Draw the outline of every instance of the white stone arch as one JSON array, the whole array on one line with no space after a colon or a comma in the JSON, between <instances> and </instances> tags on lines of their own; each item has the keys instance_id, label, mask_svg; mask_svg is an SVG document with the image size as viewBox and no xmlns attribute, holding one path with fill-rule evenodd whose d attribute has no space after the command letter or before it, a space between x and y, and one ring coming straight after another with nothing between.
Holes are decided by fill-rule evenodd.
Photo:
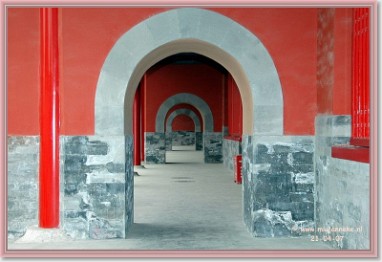
<instances>
[{"instance_id":1,"label":"white stone arch","mask_svg":"<svg viewBox=\"0 0 382 262\"><path fill-rule=\"evenodd\" d=\"M195 127L195 132L201 132L201 124L199 118L196 113L191 110L192 109L188 109L182 108L184 109L178 109L172 112L168 117L165 124L166 128L166 132L172 132L172 126L173 122L176 117L181 115L185 115L192 119L193 122Z\"/></svg>"},{"instance_id":2,"label":"white stone arch","mask_svg":"<svg viewBox=\"0 0 382 262\"><path fill-rule=\"evenodd\" d=\"M199 111L202 117L204 125L204 131L209 132L214 132L214 124L213 115L211 110L209 106L204 100L197 96L193 94L187 93L180 93L170 97L163 102L159 108L156 117L155 128L155 132L159 132L163 133L165 130L165 119L168 112L171 108L179 104L187 104L191 105Z\"/></svg>"},{"instance_id":3,"label":"white stone arch","mask_svg":"<svg viewBox=\"0 0 382 262\"><path fill-rule=\"evenodd\" d=\"M230 72L239 88L243 104L243 134L254 135L283 135L283 98L281 86L276 68L270 55L259 39L250 31L231 19L213 11L196 8L181 8L167 11L153 16L141 22L129 30L119 38L109 53L102 67L97 85L95 101L95 135L132 135L132 108L135 91L142 76L152 65L166 57L183 52L194 52L210 58L219 63Z\"/></svg>"}]
</instances>

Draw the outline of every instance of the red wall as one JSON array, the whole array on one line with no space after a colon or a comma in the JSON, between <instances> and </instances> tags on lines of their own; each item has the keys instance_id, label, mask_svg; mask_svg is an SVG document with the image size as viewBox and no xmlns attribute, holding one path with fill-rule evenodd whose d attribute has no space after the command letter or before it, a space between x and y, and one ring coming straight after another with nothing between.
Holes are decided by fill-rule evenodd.
<instances>
[{"instance_id":1,"label":"red wall","mask_svg":"<svg viewBox=\"0 0 382 262\"><path fill-rule=\"evenodd\" d=\"M352 74L351 70L352 54L352 9L346 8L336 9L335 20L334 35L335 39L334 44L335 59L334 76L333 103L333 114L338 115L344 114L349 115L351 114L351 84Z\"/></svg>"},{"instance_id":2,"label":"red wall","mask_svg":"<svg viewBox=\"0 0 382 262\"><path fill-rule=\"evenodd\" d=\"M62 11L62 56L63 76L62 87L65 93L61 98L62 111L61 132L64 134L94 134L94 104L97 80L103 63L108 53L120 36L130 29L130 28L148 17L164 10L154 8L134 9L112 8L108 9L98 8L64 8Z\"/></svg>"},{"instance_id":3,"label":"red wall","mask_svg":"<svg viewBox=\"0 0 382 262\"><path fill-rule=\"evenodd\" d=\"M7 46L8 50L7 57L7 114L8 134L13 135L37 135L39 132L39 54L40 49L39 40L39 13L38 9L29 9L17 8L10 11L8 15Z\"/></svg>"},{"instance_id":4,"label":"red wall","mask_svg":"<svg viewBox=\"0 0 382 262\"><path fill-rule=\"evenodd\" d=\"M195 126L193 121L189 116L185 115L180 115L176 117L175 116L172 126L172 130L175 131L195 131Z\"/></svg>"},{"instance_id":5,"label":"red wall","mask_svg":"<svg viewBox=\"0 0 382 262\"><path fill-rule=\"evenodd\" d=\"M317 57L317 103L318 113L328 114L332 112L332 101L333 97L332 93L334 81L334 76L333 72L334 68L334 41L331 40L334 38L334 9L323 8L318 10L318 20Z\"/></svg>"},{"instance_id":6,"label":"red wall","mask_svg":"<svg viewBox=\"0 0 382 262\"><path fill-rule=\"evenodd\" d=\"M325 8L318 10L318 30L319 32L317 40L318 44L318 54L317 59L318 63L317 74L317 101L318 113L327 114L343 114L350 115L351 111L351 69L352 13L351 9L344 8L334 10Z\"/></svg>"},{"instance_id":7,"label":"red wall","mask_svg":"<svg viewBox=\"0 0 382 262\"><path fill-rule=\"evenodd\" d=\"M149 70L146 75L146 87L145 94L146 100L145 121L145 132L155 132L155 125L156 115L160 106L170 97L179 93L191 93L203 99L209 106L212 112L214 119L214 131L219 132L222 130L222 100L224 79L224 75L209 65L201 64L184 64L182 65L172 64Z\"/></svg>"},{"instance_id":8,"label":"red wall","mask_svg":"<svg viewBox=\"0 0 382 262\"><path fill-rule=\"evenodd\" d=\"M288 135L310 135L314 134L314 121L317 109L316 102L317 97L316 86L316 62L317 12L317 8L264 8L252 9L249 13L246 8L219 8L215 10L233 19L254 33L262 42L272 57L279 75L283 90L284 104L284 133Z\"/></svg>"},{"instance_id":9,"label":"red wall","mask_svg":"<svg viewBox=\"0 0 382 262\"><path fill-rule=\"evenodd\" d=\"M228 132L230 136L241 136L242 134L242 103L240 93L236 84L234 80L231 75L228 75L226 79L227 95L227 108L226 112L228 127Z\"/></svg>"},{"instance_id":10,"label":"red wall","mask_svg":"<svg viewBox=\"0 0 382 262\"><path fill-rule=\"evenodd\" d=\"M61 12L61 83L61 133L65 135L88 134L94 134L94 102L96 85L102 65L108 53L119 37L137 23L167 9L159 8L62 8ZM316 111L316 53L317 9L291 8L262 8L258 9L244 8L211 8L214 10L233 19L254 33L262 42L272 56L282 84L284 98L285 134L314 134L314 119ZM38 24L38 11L32 8L24 9L11 9L9 11L8 45L9 49L8 80L8 135L27 134L34 135L38 134L38 43L39 39ZM216 131L221 129L221 119L214 113ZM148 122L147 130L153 130L153 124ZM24 55L16 55L17 51Z\"/></svg>"}]
</instances>

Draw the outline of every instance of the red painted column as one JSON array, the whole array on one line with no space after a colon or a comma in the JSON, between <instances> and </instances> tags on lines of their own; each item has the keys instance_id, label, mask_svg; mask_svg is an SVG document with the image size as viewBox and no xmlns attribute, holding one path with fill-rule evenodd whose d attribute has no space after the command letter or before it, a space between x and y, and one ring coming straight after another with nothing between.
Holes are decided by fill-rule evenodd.
<instances>
[{"instance_id":1,"label":"red painted column","mask_svg":"<svg viewBox=\"0 0 382 262\"><path fill-rule=\"evenodd\" d=\"M141 110L140 109L141 117L140 119L141 123L141 161L144 161L145 159L145 152L144 148L145 142L144 134L145 130L145 111L146 113L145 106L145 100L146 82L146 74L143 75L140 85L140 98L141 104L140 102Z\"/></svg>"},{"instance_id":2,"label":"red painted column","mask_svg":"<svg viewBox=\"0 0 382 262\"><path fill-rule=\"evenodd\" d=\"M352 81L352 135L351 144L362 146L369 146L370 110L369 98L370 94L369 91L370 87L369 76L370 72L369 65L370 60L369 59L369 25L368 8L355 8L353 15L353 40Z\"/></svg>"},{"instance_id":3,"label":"red painted column","mask_svg":"<svg viewBox=\"0 0 382 262\"><path fill-rule=\"evenodd\" d=\"M134 99L133 112L133 128L134 148L134 165L141 165L141 154L140 152L141 148L140 141L141 143L140 136L141 138L140 125L140 97L140 87L138 87L136 91Z\"/></svg>"},{"instance_id":4,"label":"red painted column","mask_svg":"<svg viewBox=\"0 0 382 262\"><path fill-rule=\"evenodd\" d=\"M59 74L58 67L59 63L58 58L58 8L40 8L41 58L41 68L40 115L40 171L39 182L40 186L39 205L39 226L43 228L57 228L59 225Z\"/></svg>"}]
</instances>

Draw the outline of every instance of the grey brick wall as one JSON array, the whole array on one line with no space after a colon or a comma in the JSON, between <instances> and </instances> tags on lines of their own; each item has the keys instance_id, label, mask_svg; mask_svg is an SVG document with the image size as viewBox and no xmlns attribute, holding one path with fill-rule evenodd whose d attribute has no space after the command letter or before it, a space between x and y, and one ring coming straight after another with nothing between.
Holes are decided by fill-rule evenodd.
<instances>
[{"instance_id":1,"label":"grey brick wall","mask_svg":"<svg viewBox=\"0 0 382 262\"><path fill-rule=\"evenodd\" d=\"M203 149L203 132L195 132L195 139L196 147L196 151L202 151Z\"/></svg>"},{"instance_id":2,"label":"grey brick wall","mask_svg":"<svg viewBox=\"0 0 382 262\"><path fill-rule=\"evenodd\" d=\"M185 132L179 131L181 132L166 132L165 135L165 143L166 151L171 151L172 149L172 145L194 145L195 143L195 150L198 151L202 151L203 149L203 133L201 132Z\"/></svg>"},{"instance_id":3,"label":"grey brick wall","mask_svg":"<svg viewBox=\"0 0 382 262\"><path fill-rule=\"evenodd\" d=\"M144 133L145 139L145 146L144 144L145 152L145 164L165 164L166 160L165 158L166 146L168 147L168 139L166 139L166 135L165 133L155 132L146 132Z\"/></svg>"},{"instance_id":4,"label":"grey brick wall","mask_svg":"<svg viewBox=\"0 0 382 262\"><path fill-rule=\"evenodd\" d=\"M312 227L314 224L314 189L315 179L313 170L314 166L313 162L314 142L313 137L277 136L257 136L255 139L251 136L243 136L243 179L244 217L247 227L254 236L261 237L296 236L302 234L300 229L302 225Z\"/></svg>"},{"instance_id":5,"label":"grey brick wall","mask_svg":"<svg viewBox=\"0 0 382 262\"><path fill-rule=\"evenodd\" d=\"M72 238L79 239L94 239L125 238L127 232L133 218L133 175L131 161L131 153L132 145L131 138L118 136L109 137L95 136L75 136L61 138L63 161L64 198L63 209L63 228Z\"/></svg>"},{"instance_id":6,"label":"grey brick wall","mask_svg":"<svg viewBox=\"0 0 382 262\"><path fill-rule=\"evenodd\" d=\"M172 145L177 146L188 146L195 145L195 132L179 131L175 132L172 132Z\"/></svg>"},{"instance_id":7,"label":"grey brick wall","mask_svg":"<svg viewBox=\"0 0 382 262\"><path fill-rule=\"evenodd\" d=\"M39 138L35 136L8 136L7 139L8 146L7 159L7 204L8 208L7 212L8 218L8 240L14 240L24 235L28 227L38 224L39 201L38 196L39 192L38 169L39 171Z\"/></svg>"},{"instance_id":8,"label":"grey brick wall","mask_svg":"<svg viewBox=\"0 0 382 262\"><path fill-rule=\"evenodd\" d=\"M204 152L204 159L205 163L223 163L223 154L222 150L223 138L222 133L218 132L204 132L203 136L203 140L204 146L203 144Z\"/></svg>"}]
</instances>

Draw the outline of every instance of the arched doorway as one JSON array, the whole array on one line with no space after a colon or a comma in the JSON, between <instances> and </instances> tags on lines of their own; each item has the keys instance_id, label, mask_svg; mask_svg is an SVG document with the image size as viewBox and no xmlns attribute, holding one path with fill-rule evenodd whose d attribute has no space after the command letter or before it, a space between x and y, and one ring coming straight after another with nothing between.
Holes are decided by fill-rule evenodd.
<instances>
[{"instance_id":1,"label":"arched doorway","mask_svg":"<svg viewBox=\"0 0 382 262\"><path fill-rule=\"evenodd\" d=\"M174 111L169 115L165 124L166 128L166 132L171 132L172 130L172 126L173 122L176 117L181 115L185 115L191 118L194 123L195 129L194 131L196 132L200 132L201 130L201 124L199 119L197 115L192 110L188 109L178 109Z\"/></svg>"},{"instance_id":2,"label":"arched doorway","mask_svg":"<svg viewBox=\"0 0 382 262\"><path fill-rule=\"evenodd\" d=\"M243 134L250 136L256 135L271 136L283 136L283 99L281 86L277 72L271 57L266 49L258 38L246 29L232 20L217 13L207 10L192 8L183 8L168 11L152 17L140 23L124 34L115 44L108 55L100 73L95 100L95 134L110 139L114 137L124 137L125 141L125 193L125 233L133 220L133 184L132 157L132 110L135 91L141 78L146 70L162 59L171 55L183 52L191 52L203 55L212 59L224 66L232 75L239 88L243 104ZM246 143L242 150L246 150Z\"/></svg>"},{"instance_id":3,"label":"arched doorway","mask_svg":"<svg viewBox=\"0 0 382 262\"><path fill-rule=\"evenodd\" d=\"M166 142L166 151L170 151L173 150L173 141L179 137L177 131L173 132L173 124L175 119L180 116L184 116L189 118L193 122L194 130L186 130L182 133L191 137L192 141L193 146L194 144L194 149L198 151L202 150L203 146L202 131L202 126L201 121L202 121L199 117L193 110L185 108L181 108L173 111L169 114L170 110L167 114L168 115L165 122ZM182 143L185 144L187 143Z\"/></svg>"},{"instance_id":4,"label":"arched doorway","mask_svg":"<svg viewBox=\"0 0 382 262\"><path fill-rule=\"evenodd\" d=\"M184 93L180 93L169 98L162 104L157 113L156 122L156 132L164 132L165 128L165 120L167 112L174 106L180 104L187 104L191 105L199 110L203 119L204 127L204 131L208 132L212 132L214 124L213 117L211 110L208 105L204 100L197 96L192 94Z\"/></svg>"},{"instance_id":5,"label":"arched doorway","mask_svg":"<svg viewBox=\"0 0 382 262\"><path fill-rule=\"evenodd\" d=\"M171 140L169 136L174 135L169 132L165 132L165 121L167 113L175 106L183 104L189 105L197 109L202 117L203 127L203 133L202 130L197 131L193 134L198 145L197 147L200 151L203 146L203 142L208 142L212 135L213 138L214 126L214 121L212 112L208 104L202 99L194 94L186 93L179 93L172 96L162 103L156 115L155 124L155 133L145 132L145 163L154 163L158 164L166 162L165 152L168 148ZM210 158L205 155L206 162L210 161ZM155 139L155 143L151 142Z\"/></svg>"},{"instance_id":6,"label":"arched doorway","mask_svg":"<svg viewBox=\"0 0 382 262\"><path fill-rule=\"evenodd\" d=\"M283 135L283 99L280 81L271 56L258 38L246 29L232 20L214 12L201 9L189 8L176 9L162 13L145 20L124 34L115 44L108 55L102 68L97 86L95 105L95 133L99 135L131 135L132 108L135 90L144 72L157 62L173 54L184 52L192 52L204 55L216 61L226 68L232 75L239 87L243 102L243 134ZM174 24L174 18L178 22Z\"/></svg>"}]
</instances>

